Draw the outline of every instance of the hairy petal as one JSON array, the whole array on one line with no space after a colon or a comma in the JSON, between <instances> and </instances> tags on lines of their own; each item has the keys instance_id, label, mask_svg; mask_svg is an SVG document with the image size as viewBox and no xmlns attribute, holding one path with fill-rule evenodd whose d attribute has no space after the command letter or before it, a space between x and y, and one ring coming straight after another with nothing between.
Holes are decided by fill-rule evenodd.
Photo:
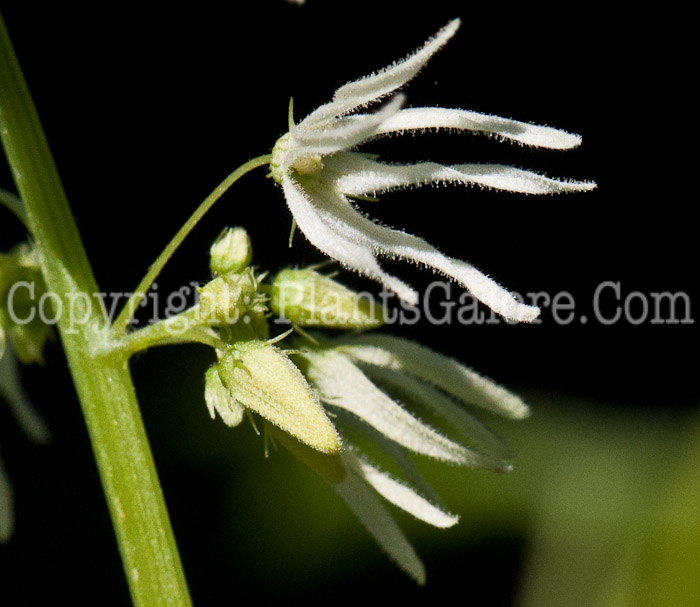
<instances>
[{"instance_id":1,"label":"hairy petal","mask_svg":"<svg viewBox=\"0 0 700 607\"><path fill-rule=\"evenodd\" d=\"M337 340L343 353L355 360L372 365L399 370L417 377L440 388L465 403L475 405L510 418L520 419L529 416L529 408L521 399L494 382L482 376L455 360L414 342L393 336L377 333L354 336L346 336Z\"/></svg>"},{"instance_id":2,"label":"hairy petal","mask_svg":"<svg viewBox=\"0 0 700 607\"><path fill-rule=\"evenodd\" d=\"M474 467L493 469L501 469L501 463L492 458L466 448L446 438L416 418L380 390L347 358L339 353L326 351L321 353L311 352L302 353L309 363L306 375L319 391L321 398L326 404L349 411L379 431L388 438L415 452L441 460Z\"/></svg>"},{"instance_id":3,"label":"hairy petal","mask_svg":"<svg viewBox=\"0 0 700 607\"><path fill-rule=\"evenodd\" d=\"M336 419L340 434L347 444L354 448L352 438L345 436L349 431L354 435L358 435L378 450L380 454L397 467L399 475L404 479L408 485L414 488L423 496L439 508L446 511L440 497L433 488L425 479L414 463L411 452L403 446L389 439L377 430L352 414L343 415L341 410Z\"/></svg>"},{"instance_id":4,"label":"hairy petal","mask_svg":"<svg viewBox=\"0 0 700 607\"><path fill-rule=\"evenodd\" d=\"M372 262L367 259L355 261L345 254L345 259L329 251L335 244L324 241L323 247L315 243L313 239L316 235L306 231L297 217L297 222L310 241L330 255L350 267L379 280L402 299L413 305L416 301L414 292L408 293L410 299L405 296L405 285L399 282L399 291L394 286L397 280L381 270L373 257L376 253L422 263L454 279L470 290L475 297L506 318L523 322L532 321L540 313L538 308L520 303L505 289L496 282L469 264L446 256L419 237L378 225L359 214L345 198L340 195L331 196L319 191L317 196L324 196L323 204L319 205L317 215L326 217L326 224L334 224L336 236L363 242L365 251L373 247ZM366 270L360 270L361 263Z\"/></svg>"},{"instance_id":5,"label":"hairy petal","mask_svg":"<svg viewBox=\"0 0 700 607\"><path fill-rule=\"evenodd\" d=\"M377 72L346 84L337 90L332 101L319 107L299 124L308 127L345 114L376 101L398 89L412 79L428 61L456 32L460 24L460 19L455 19L440 30L435 37L427 41L422 48L415 52L407 58Z\"/></svg>"},{"instance_id":6,"label":"hairy petal","mask_svg":"<svg viewBox=\"0 0 700 607\"><path fill-rule=\"evenodd\" d=\"M342 118L331 122L322 128L308 128L294 127L291 132L294 143L303 146L302 152L313 154L317 153L323 155L338 151L352 148L377 134L383 124L398 112L405 101L405 95L398 94L377 112L355 116L353 120Z\"/></svg>"},{"instance_id":7,"label":"hairy petal","mask_svg":"<svg viewBox=\"0 0 700 607\"><path fill-rule=\"evenodd\" d=\"M350 471L342 482L332 485L336 492L346 503L351 510L377 542L387 553L390 558L421 585L425 585L425 568L413 548L385 508L376 494L356 473Z\"/></svg>"},{"instance_id":8,"label":"hairy petal","mask_svg":"<svg viewBox=\"0 0 700 607\"><path fill-rule=\"evenodd\" d=\"M562 130L461 109L429 107L425 108L407 108L384 121L377 134L385 134L413 130L438 129L442 128L473 131L487 134L514 141L525 145L544 148L563 150L574 148L581 143L581 137Z\"/></svg>"},{"instance_id":9,"label":"hairy petal","mask_svg":"<svg viewBox=\"0 0 700 607\"><path fill-rule=\"evenodd\" d=\"M532 194L553 194L588 191L596 187L595 183L560 180L549 178L533 172L508 166L493 164L465 164L446 166L430 162L426 162L409 165L388 165L357 154L344 153L328 159L328 169L335 178L335 183L338 190L349 196L371 196L397 188L412 186L420 186L432 183L459 183L467 185L474 185L507 191Z\"/></svg>"},{"instance_id":10,"label":"hairy petal","mask_svg":"<svg viewBox=\"0 0 700 607\"><path fill-rule=\"evenodd\" d=\"M296 182L286 175L282 183L286 200L298 227L314 246L346 267L379 281L384 284L401 298L411 303L416 303L418 297L416 292L401 281L383 271L376 260L373 248L373 244L362 230L358 230L349 219L356 213L340 195L322 186L309 187L310 195ZM336 213L336 209L343 209L343 214ZM314 186L309 179L308 186Z\"/></svg>"},{"instance_id":11,"label":"hairy petal","mask_svg":"<svg viewBox=\"0 0 700 607\"><path fill-rule=\"evenodd\" d=\"M413 489L372 465L364 459L354 455L351 451L342 456L346 464L388 501L422 521L439 528L448 528L458 523L459 517L441 509L420 495Z\"/></svg>"},{"instance_id":12,"label":"hairy petal","mask_svg":"<svg viewBox=\"0 0 700 607\"><path fill-rule=\"evenodd\" d=\"M472 414L459 402L434 386L400 370L369 365L366 370L370 377L382 383L391 387L391 392L406 396L410 402L415 402L432 410L461 435L465 441L473 441L486 452L504 460L512 458L513 454L509 446L497 435Z\"/></svg>"}]
</instances>

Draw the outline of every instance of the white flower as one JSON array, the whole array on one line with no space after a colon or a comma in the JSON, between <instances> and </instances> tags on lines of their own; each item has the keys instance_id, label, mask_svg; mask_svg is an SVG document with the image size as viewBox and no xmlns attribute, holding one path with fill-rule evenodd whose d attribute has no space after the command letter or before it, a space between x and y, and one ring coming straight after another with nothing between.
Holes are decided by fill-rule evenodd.
<instances>
[{"instance_id":1,"label":"white flower","mask_svg":"<svg viewBox=\"0 0 700 607\"><path fill-rule=\"evenodd\" d=\"M424 522L440 528L450 527L458 522L458 516L448 511L411 461L410 453L428 456L452 464L502 471L513 469L507 461L512 455L509 447L474 416L468 408L474 407L515 419L526 417L530 410L521 399L456 361L411 341L383 334L362 334L324 340L318 335L298 343L296 352L306 378L315 389L343 439L344 448L330 460L303 451L299 457L322 474L393 560L421 584L426 580L422 562L383 504L379 496ZM408 403L452 430L461 442L453 440L417 416L401 403ZM374 463L357 446L358 439L400 472L397 478Z\"/></svg>"},{"instance_id":2,"label":"white flower","mask_svg":"<svg viewBox=\"0 0 700 607\"><path fill-rule=\"evenodd\" d=\"M458 109L432 108L402 108L404 97L398 94L375 113L352 113L384 98L411 80L435 53L454 35L461 22L455 19L411 56L380 71L340 87L330 102L319 107L297 125L290 115L289 132L277 141L272 154L271 175L282 186L287 203L297 225L313 245L348 268L379 281L408 303L416 304L418 294L402 281L382 270L376 256L407 259L426 265L464 285L478 299L509 320L532 321L539 312L538 308L519 303L502 287L468 263L445 256L421 238L376 224L356 211L348 198L365 198L397 188L435 183L459 183L533 194L547 194L591 190L594 183L557 180L512 167L489 164L466 164L447 166L426 162L410 165L386 164L352 150L364 142L380 136L407 131L444 128L482 132L526 145L556 149L569 149L580 144L580 137L555 129Z\"/></svg>"}]
</instances>

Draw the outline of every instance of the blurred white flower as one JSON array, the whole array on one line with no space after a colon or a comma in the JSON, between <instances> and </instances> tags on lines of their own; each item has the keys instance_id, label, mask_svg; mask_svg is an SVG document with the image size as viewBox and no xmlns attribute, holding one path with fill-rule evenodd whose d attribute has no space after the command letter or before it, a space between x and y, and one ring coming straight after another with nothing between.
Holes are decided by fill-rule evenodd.
<instances>
[{"instance_id":1,"label":"blurred white flower","mask_svg":"<svg viewBox=\"0 0 700 607\"><path fill-rule=\"evenodd\" d=\"M436 183L459 183L532 194L548 194L586 191L595 187L595 183L558 180L513 167L489 164L464 164L448 166L427 162L410 165L385 164L367 155L351 151L364 142L380 136L407 131L443 128L481 132L530 146L567 150L580 144L580 137L555 129L458 109L432 108L402 108L404 97L398 94L375 113L352 113L384 98L411 80L435 53L454 35L461 22L455 19L411 56L380 71L340 87L330 102L319 107L298 124L294 124L290 109L289 132L278 140L272 152L271 175L282 186L287 203L297 225L313 245L348 268L379 281L406 302L416 304L418 296L415 291L397 278L383 271L377 261L378 256L407 259L430 267L462 284L478 299L506 318L521 321L531 321L539 314L538 308L519 303L502 287L468 263L445 256L421 238L379 225L356 211L348 198L367 198L392 189Z\"/></svg>"}]
</instances>

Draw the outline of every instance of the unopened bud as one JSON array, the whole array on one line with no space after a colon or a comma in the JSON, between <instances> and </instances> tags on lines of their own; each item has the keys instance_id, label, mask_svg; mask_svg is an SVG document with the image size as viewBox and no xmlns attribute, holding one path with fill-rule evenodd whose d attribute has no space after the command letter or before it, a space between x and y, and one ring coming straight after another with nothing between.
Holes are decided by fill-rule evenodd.
<instances>
[{"instance_id":1,"label":"unopened bud","mask_svg":"<svg viewBox=\"0 0 700 607\"><path fill-rule=\"evenodd\" d=\"M243 270L250 264L252 257L252 249L251 242L246 230L240 227L225 229L210 248L210 267L212 271L220 275L230 272L239 272Z\"/></svg>"},{"instance_id":2,"label":"unopened bud","mask_svg":"<svg viewBox=\"0 0 700 607\"><path fill-rule=\"evenodd\" d=\"M358 294L329 278L309 269L296 270L289 269L279 272L273 281L270 307L275 314L299 326L335 328L340 329L367 329L379 327L384 323L384 311L381 305Z\"/></svg>"},{"instance_id":3,"label":"unopened bud","mask_svg":"<svg viewBox=\"0 0 700 607\"><path fill-rule=\"evenodd\" d=\"M222 383L228 390L232 398L312 448L325 453L334 453L340 450L340 439L333 425L326 415L320 403L302 374L283 351L267 342L259 341L249 341L236 344L224 354L218 365L218 374Z\"/></svg>"},{"instance_id":4,"label":"unopened bud","mask_svg":"<svg viewBox=\"0 0 700 607\"><path fill-rule=\"evenodd\" d=\"M256 303L260 297L257 293L257 281L251 268L241 273L231 273L215 278L200 289L200 314L203 319L213 325L230 325L240 321L245 315L249 307Z\"/></svg>"}]
</instances>

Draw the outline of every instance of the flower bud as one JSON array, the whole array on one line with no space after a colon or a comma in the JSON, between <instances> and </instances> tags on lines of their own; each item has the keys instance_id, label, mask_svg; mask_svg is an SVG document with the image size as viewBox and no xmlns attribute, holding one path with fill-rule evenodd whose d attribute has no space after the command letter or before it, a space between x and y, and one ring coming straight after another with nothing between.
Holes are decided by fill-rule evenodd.
<instances>
[{"instance_id":1,"label":"flower bud","mask_svg":"<svg viewBox=\"0 0 700 607\"><path fill-rule=\"evenodd\" d=\"M246 230L240 227L225 229L210 248L210 267L212 271L220 275L232 272L240 272L246 268L250 263L252 258L252 249L251 242Z\"/></svg>"},{"instance_id":2,"label":"flower bud","mask_svg":"<svg viewBox=\"0 0 700 607\"><path fill-rule=\"evenodd\" d=\"M336 453L340 448L340 438L304 377L283 351L267 342L259 341L238 342L224 354L218 365L218 374L222 383L228 390L231 397L249 409L256 412L276 426L313 448L324 453Z\"/></svg>"},{"instance_id":3,"label":"flower bud","mask_svg":"<svg viewBox=\"0 0 700 607\"><path fill-rule=\"evenodd\" d=\"M213 325L230 325L239 322L246 314L249 308L259 303L260 297L257 292L257 281L251 268L239 273L232 272L214 279L200 289L200 314L203 319Z\"/></svg>"},{"instance_id":4,"label":"flower bud","mask_svg":"<svg viewBox=\"0 0 700 607\"><path fill-rule=\"evenodd\" d=\"M244 408L230 393L222 383L218 371L218 366L216 365L209 368L205 374L205 398L206 404L212 419L215 419L215 412L218 412L220 416L226 425L233 427L237 426L242 421L244 414Z\"/></svg>"},{"instance_id":5,"label":"flower bud","mask_svg":"<svg viewBox=\"0 0 700 607\"><path fill-rule=\"evenodd\" d=\"M367 329L379 327L384 323L384 310L380 304L361 296L333 280L310 269L297 270L287 269L277 274L273 282L270 306L275 314L299 326L321 327L341 329Z\"/></svg>"}]
</instances>

